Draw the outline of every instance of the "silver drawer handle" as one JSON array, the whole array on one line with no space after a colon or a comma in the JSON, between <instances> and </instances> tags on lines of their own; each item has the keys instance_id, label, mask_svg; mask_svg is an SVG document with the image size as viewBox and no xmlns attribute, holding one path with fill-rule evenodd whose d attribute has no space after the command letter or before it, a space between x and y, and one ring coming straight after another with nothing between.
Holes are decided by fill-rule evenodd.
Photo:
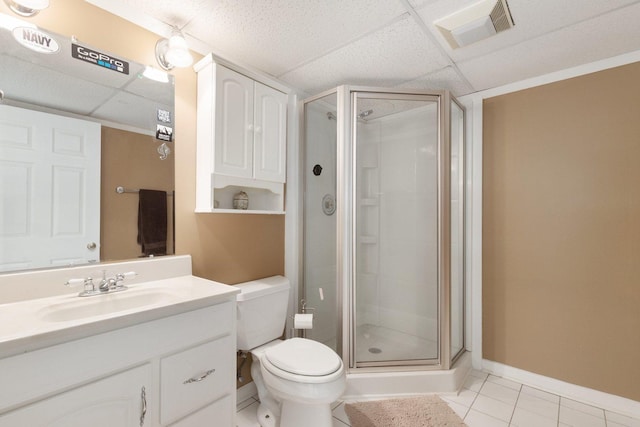
<instances>
[{"instance_id":1,"label":"silver drawer handle","mask_svg":"<svg viewBox=\"0 0 640 427\"><path fill-rule=\"evenodd\" d=\"M210 375L215 372L215 369L213 369L206 371L202 376L195 378L191 378L183 382L183 384L187 384L191 383L200 382L202 381Z\"/></svg>"}]
</instances>

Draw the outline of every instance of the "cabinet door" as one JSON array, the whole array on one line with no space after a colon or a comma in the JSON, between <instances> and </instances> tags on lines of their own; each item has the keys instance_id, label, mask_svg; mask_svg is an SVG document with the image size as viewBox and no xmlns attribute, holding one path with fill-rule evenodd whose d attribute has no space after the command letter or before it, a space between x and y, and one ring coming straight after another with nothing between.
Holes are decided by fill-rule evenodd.
<instances>
[{"instance_id":1,"label":"cabinet door","mask_svg":"<svg viewBox=\"0 0 640 427\"><path fill-rule=\"evenodd\" d=\"M150 365L145 365L103 379L75 389L62 393L8 413L0 417L0 427L28 426L33 427L75 427L150 426L154 424L148 419L151 411L147 411L145 423L141 423L142 412L149 395L148 387L150 383L151 371ZM142 390L146 386L144 396Z\"/></svg>"},{"instance_id":2,"label":"cabinet door","mask_svg":"<svg viewBox=\"0 0 640 427\"><path fill-rule=\"evenodd\" d=\"M256 82L255 86L254 125L255 130L254 141L254 178L257 179L284 183L286 176L286 141L287 95L272 88Z\"/></svg>"},{"instance_id":3,"label":"cabinet door","mask_svg":"<svg viewBox=\"0 0 640 427\"><path fill-rule=\"evenodd\" d=\"M214 172L231 176L251 178L253 174L253 112L254 108L253 87L253 80L222 66L218 66L216 78Z\"/></svg>"}]
</instances>

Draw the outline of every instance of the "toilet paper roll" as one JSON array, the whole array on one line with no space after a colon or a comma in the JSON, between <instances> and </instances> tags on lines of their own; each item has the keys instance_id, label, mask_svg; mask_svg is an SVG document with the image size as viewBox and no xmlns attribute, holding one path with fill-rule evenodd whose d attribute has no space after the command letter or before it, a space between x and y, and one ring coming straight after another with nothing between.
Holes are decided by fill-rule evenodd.
<instances>
[{"instance_id":1,"label":"toilet paper roll","mask_svg":"<svg viewBox=\"0 0 640 427\"><path fill-rule=\"evenodd\" d=\"M295 314L294 319L294 329L312 329L313 325L313 314Z\"/></svg>"}]
</instances>

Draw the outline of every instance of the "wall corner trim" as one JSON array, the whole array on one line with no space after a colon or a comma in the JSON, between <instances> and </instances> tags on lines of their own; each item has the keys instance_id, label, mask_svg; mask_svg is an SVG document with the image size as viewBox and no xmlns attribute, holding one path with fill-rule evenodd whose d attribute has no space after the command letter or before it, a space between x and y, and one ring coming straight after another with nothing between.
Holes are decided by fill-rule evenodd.
<instances>
[{"instance_id":1,"label":"wall corner trim","mask_svg":"<svg viewBox=\"0 0 640 427\"><path fill-rule=\"evenodd\" d=\"M637 419L640 418L640 402L619 396L562 381L489 360L483 359L482 362L483 371L508 379L516 381L529 386L567 398L588 404Z\"/></svg>"}]
</instances>

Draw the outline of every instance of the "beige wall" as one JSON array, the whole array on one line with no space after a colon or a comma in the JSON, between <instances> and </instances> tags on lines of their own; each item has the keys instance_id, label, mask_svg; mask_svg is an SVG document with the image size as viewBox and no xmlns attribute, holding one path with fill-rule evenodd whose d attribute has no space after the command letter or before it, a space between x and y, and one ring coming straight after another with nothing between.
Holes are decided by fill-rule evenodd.
<instances>
[{"instance_id":1,"label":"beige wall","mask_svg":"<svg viewBox=\"0 0 640 427\"><path fill-rule=\"evenodd\" d=\"M101 145L101 249L100 260L107 261L137 258L142 255L141 245L137 243L138 225L138 195L131 193L118 194L114 189L119 186L131 189L150 189L170 192L174 190L174 157L172 153L166 160L161 160L156 149L162 143L153 136L144 135L103 126ZM167 253L173 253L173 207L173 197L167 196ZM174 153L173 143L167 143Z\"/></svg>"},{"instance_id":2,"label":"beige wall","mask_svg":"<svg viewBox=\"0 0 640 427\"><path fill-rule=\"evenodd\" d=\"M487 359L569 382L640 401L640 144L640 63L622 67L489 99L484 102L483 221L483 355Z\"/></svg>"},{"instance_id":3,"label":"beige wall","mask_svg":"<svg viewBox=\"0 0 640 427\"><path fill-rule=\"evenodd\" d=\"M192 68L172 71L176 78L175 180L176 194L176 254L192 254L194 274L207 278L232 284L265 276L284 273L284 216L214 214L195 214L196 98L196 75ZM141 63L156 65L154 49L158 36L81 0L56 0L45 10L29 20L44 28L67 36L75 35L79 41ZM10 13L4 3L0 3L0 12Z\"/></svg>"}]
</instances>

